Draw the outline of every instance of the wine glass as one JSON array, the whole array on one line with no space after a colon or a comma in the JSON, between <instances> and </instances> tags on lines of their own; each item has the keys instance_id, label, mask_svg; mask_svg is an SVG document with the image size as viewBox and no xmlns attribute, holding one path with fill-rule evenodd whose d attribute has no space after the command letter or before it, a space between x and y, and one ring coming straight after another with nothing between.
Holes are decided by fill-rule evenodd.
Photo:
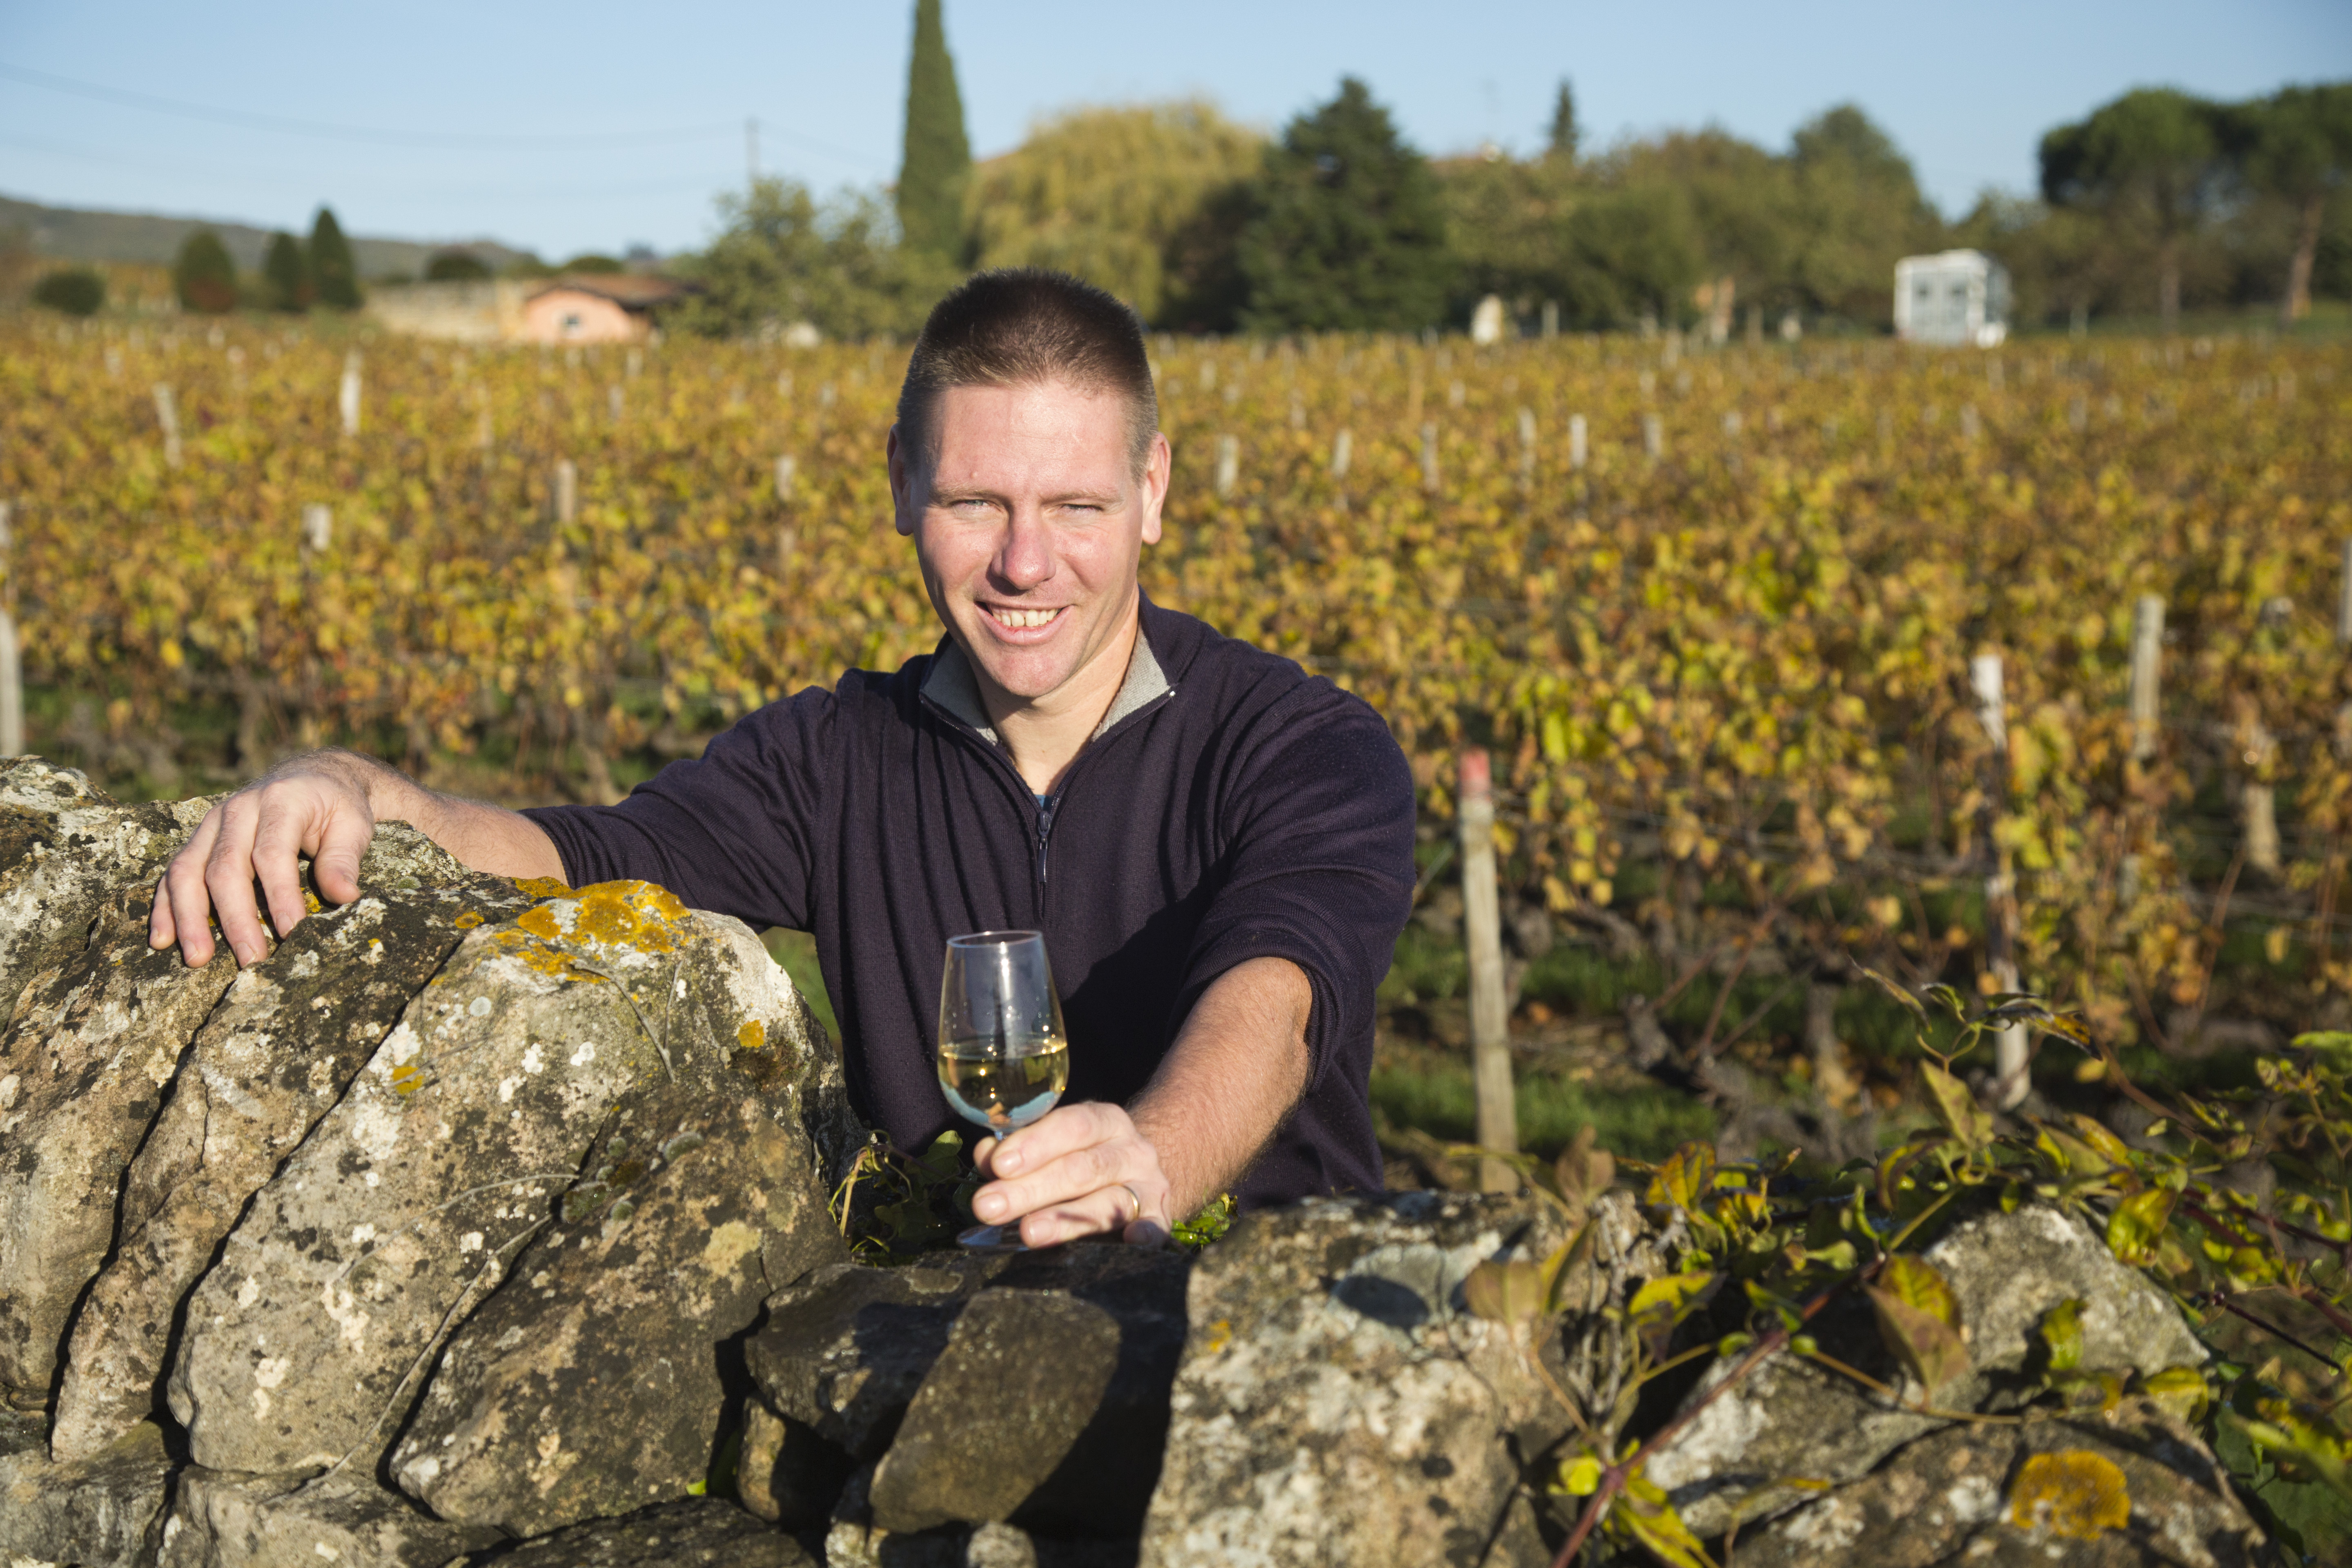
<instances>
[{"instance_id":1,"label":"wine glass","mask_svg":"<svg viewBox=\"0 0 2352 1568\"><path fill-rule=\"evenodd\" d=\"M947 943L938 1041L939 1075L948 1103L956 1113L1000 1140L1049 1111L1067 1087L1068 1045L1042 932L1007 930L951 937ZM980 1226L965 1232L959 1241L975 1247L998 1245L1002 1226Z\"/></svg>"}]
</instances>

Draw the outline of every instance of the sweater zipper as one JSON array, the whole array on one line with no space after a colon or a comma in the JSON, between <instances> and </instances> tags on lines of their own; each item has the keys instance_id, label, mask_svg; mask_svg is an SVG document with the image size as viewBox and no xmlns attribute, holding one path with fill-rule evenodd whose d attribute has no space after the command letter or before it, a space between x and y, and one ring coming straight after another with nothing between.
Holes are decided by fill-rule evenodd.
<instances>
[{"instance_id":1,"label":"sweater zipper","mask_svg":"<svg viewBox=\"0 0 2352 1568\"><path fill-rule=\"evenodd\" d=\"M1047 880L1047 860L1049 837L1054 819L1063 797L1061 791L1049 797L1034 797L1037 813L1037 829L1036 871L1041 885Z\"/></svg>"}]
</instances>

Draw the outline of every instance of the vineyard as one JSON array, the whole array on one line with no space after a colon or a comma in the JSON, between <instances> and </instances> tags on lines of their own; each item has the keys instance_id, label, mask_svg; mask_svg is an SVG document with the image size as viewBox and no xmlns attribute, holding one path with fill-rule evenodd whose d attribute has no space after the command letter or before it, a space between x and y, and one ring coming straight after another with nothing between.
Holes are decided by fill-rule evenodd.
<instances>
[{"instance_id":1,"label":"vineyard","mask_svg":"<svg viewBox=\"0 0 2352 1568\"><path fill-rule=\"evenodd\" d=\"M1911 353L1884 342L1692 350L1672 341L1563 339L1504 346L1330 337L1294 342L1157 341L1163 422L1178 453L1166 539L1144 562L1149 593L1356 689L1389 718L1422 784L1432 899L1442 896L1458 749L1492 749L1515 941L1531 960L1567 942L1661 976L1714 973L1664 1016L1712 1050L1761 1002L1753 1046L1789 1033L1790 977L1885 974L1990 992L2003 963L2117 1045L2183 1054L2352 1016L2343 881L2352 823L2352 661L2339 609L2352 517L2352 353L2240 340L2019 344L1990 353ZM934 645L939 628L890 517L880 457L904 350L657 344L635 351L480 351L236 324L205 330L0 326L0 492L12 523L4 588L23 637L32 748L92 766L135 795L219 787L290 748L339 739L506 798L609 798L749 709L854 666L887 668ZM1986 708L1984 655L1998 656L2000 705Z\"/></svg>"}]
</instances>

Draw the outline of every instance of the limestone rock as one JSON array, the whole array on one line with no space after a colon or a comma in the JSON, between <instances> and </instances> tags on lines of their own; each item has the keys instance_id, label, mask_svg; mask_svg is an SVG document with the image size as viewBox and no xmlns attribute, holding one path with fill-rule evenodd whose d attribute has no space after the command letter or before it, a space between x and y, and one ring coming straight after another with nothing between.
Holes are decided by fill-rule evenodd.
<instances>
[{"instance_id":1,"label":"limestone rock","mask_svg":"<svg viewBox=\"0 0 2352 1568\"><path fill-rule=\"evenodd\" d=\"M10 1011L28 979L80 949L100 903L121 885L152 880L209 808L211 802L202 798L170 805L121 805L92 786L80 773L28 757L0 762L0 1016Z\"/></svg>"},{"instance_id":2,"label":"limestone rock","mask_svg":"<svg viewBox=\"0 0 2352 1568\"><path fill-rule=\"evenodd\" d=\"M108 1448L87 1459L53 1462L36 1446L0 1458L0 1563L15 1565L73 1564L75 1568L142 1568L151 1562L161 1530L172 1469L159 1427L144 1423Z\"/></svg>"},{"instance_id":3,"label":"limestone rock","mask_svg":"<svg viewBox=\"0 0 2352 1568\"><path fill-rule=\"evenodd\" d=\"M815 1145L809 1164L829 1174L858 1142L835 1057L812 1041L799 998L750 931L730 918L690 913L661 889L624 881L535 906L513 921L476 931L409 1005L347 1092L256 1197L193 1297L168 1392L197 1463L215 1469L276 1473L345 1463L368 1471L413 1405L446 1336L500 1286L513 1259L556 1222L555 1204L626 1110L679 1093L729 1104L753 1090L780 1110L775 1120ZM541 1439L532 1458L550 1479L571 1445L627 1440L572 1429L561 1449ZM542 1266L524 1284L543 1292L555 1272ZM625 1222L618 1198L602 1218ZM655 1137L652 1114L631 1123Z\"/></svg>"},{"instance_id":4,"label":"limestone rock","mask_svg":"<svg viewBox=\"0 0 2352 1568\"><path fill-rule=\"evenodd\" d=\"M1170 1391L1185 1341L1187 1259L1172 1253L1100 1246L1065 1249L1005 1267L959 1316L938 1359L927 1373L871 1482L873 1520L886 1529L909 1532L952 1522L1008 1521L1055 1535L1130 1536L1139 1530L1158 1475L1167 1427Z\"/></svg>"},{"instance_id":5,"label":"limestone rock","mask_svg":"<svg viewBox=\"0 0 2352 1568\"><path fill-rule=\"evenodd\" d=\"M628 1516L580 1524L495 1554L495 1561L520 1568L816 1568L814 1562L794 1539L718 1499L694 1499L654 1507Z\"/></svg>"},{"instance_id":6,"label":"limestone rock","mask_svg":"<svg viewBox=\"0 0 2352 1568\"><path fill-rule=\"evenodd\" d=\"M443 1518L496 1525L521 1537L680 1496L709 1471L725 1399L713 1347L749 1328L771 1293L847 1252L826 1210L826 1190L808 1138L762 1096L656 1093L625 1108L590 1162L591 1175L564 1194L556 1221L520 1254L512 1279L453 1338L391 1466L397 1483Z\"/></svg>"},{"instance_id":7,"label":"limestone rock","mask_svg":"<svg viewBox=\"0 0 2352 1568\"><path fill-rule=\"evenodd\" d=\"M2201 1363L2206 1354L2172 1303L2138 1274L2117 1262L2084 1221L2055 1209L2030 1205L2011 1215L1990 1213L1957 1224L1923 1254L1951 1283L1968 1338L1972 1370L1937 1393L1937 1405L1947 1409L1998 1409L2019 1399L2032 1333L2044 1313L2069 1298L2082 1300L2083 1370L2147 1371ZM1735 1507L1748 1521L1769 1517L1813 1494L1765 1484L1775 1478L1805 1477L1843 1483L1858 1479L1891 1453L1944 1424L1937 1418L1894 1407L1883 1397L1810 1362L1781 1355L1767 1361L1703 1411L1649 1461L1648 1476L1667 1490L1691 1529L1706 1537L1731 1524ZM1824 1351L1904 1391L1908 1405L1919 1404L1920 1392L1885 1353L1866 1305L1851 1298L1826 1310L1811 1330ZM1711 1390L1725 1370L1718 1364L1698 1384L1691 1401Z\"/></svg>"},{"instance_id":8,"label":"limestone rock","mask_svg":"<svg viewBox=\"0 0 2352 1568\"><path fill-rule=\"evenodd\" d=\"M319 1477L237 1475L191 1468L176 1477L170 1516L163 1522L155 1568L437 1568L497 1543L497 1532L435 1521L397 1495L347 1469Z\"/></svg>"},{"instance_id":9,"label":"limestone rock","mask_svg":"<svg viewBox=\"0 0 2352 1568\"><path fill-rule=\"evenodd\" d=\"M337 1100L416 994L472 927L530 905L508 880L473 874L404 824L381 825L361 868L362 898L306 917L262 962L236 974L184 1055L167 1101L123 1180L118 1246L76 1320L52 1438L58 1458L89 1456L150 1415L166 1366L175 1316L251 1197ZM178 961L168 953L131 962L168 967ZM299 1468L294 1464L234 1466L258 1472Z\"/></svg>"},{"instance_id":10,"label":"limestone rock","mask_svg":"<svg viewBox=\"0 0 2352 1568\"><path fill-rule=\"evenodd\" d=\"M1904 1447L1876 1470L1738 1540L1741 1568L1926 1568L1943 1563L2042 1568L2053 1560L2100 1568L2252 1568L2277 1562L2263 1534L2233 1495L2219 1465L2193 1432L2147 1401L2127 1401L2110 1416L2083 1415L2019 1426L1953 1426ZM2063 1510L2082 1488L2083 1456L2095 1457L2122 1476L2128 1500L2128 1526L2089 1532L2035 1502L2036 1485L2024 1462L2032 1455L2067 1456L2078 1477L2052 1499Z\"/></svg>"},{"instance_id":11,"label":"limestone rock","mask_svg":"<svg viewBox=\"0 0 2352 1568\"><path fill-rule=\"evenodd\" d=\"M737 1461L738 1499L746 1509L761 1519L793 1531L824 1525L855 1465L845 1452L803 1424L776 1414L756 1396L746 1402L742 1436Z\"/></svg>"},{"instance_id":12,"label":"limestone rock","mask_svg":"<svg viewBox=\"0 0 2352 1568\"><path fill-rule=\"evenodd\" d=\"M1559 1357L1556 1343L1528 1344L1528 1331L1470 1317L1462 1292L1471 1268L1489 1259L1542 1259L1565 1238L1553 1215L1521 1200L1417 1192L1378 1199L1320 1200L1246 1216L1195 1265L1189 1297L1191 1336L1176 1382L1163 1469L1143 1531L1140 1562L1149 1568L1375 1563L1549 1563L1520 1486L1522 1468L1559 1437L1568 1421L1534 1371L1531 1356ZM1595 1205L1596 1236L1569 1294L1581 1302L1643 1243L1622 1196Z\"/></svg>"},{"instance_id":13,"label":"limestone rock","mask_svg":"<svg viewBox=\"0 0 2352 1568\"><path fill-rule=\"evenodd\" d=\"M118 889L100 908L87 944L28 981L0 1041L0 1394L46 1411L70 1314L112 1245L124 1173L154 1121L189 1043L236 971L226 949L202 970L189 970L175 949L157 952L145 940L152 885Z\"/></svg>"},{"instance_id":14,"label":"limestone rock","mask_svg":"<svg viewBox=\"0 0 2352 1568\"><path fill-rule=\"evenodd\" d=\"M1135 1568L1135 1540L1038 1536L1003 1521L943 1525L915 1532L893 1531L873 1522L868 1490L875 1470L870 1465L855 1474L845 1490L824 1543L825 1568Z\"/></svg>"},{"instance_id":15,"label":"limestone rock","mask_svg":"<svg viewBox=\"0 0 2352 1568\"><path fill-rule=\"evenodd\" d=\"M747 1366L774 1410L861 1462L877 1459L888 1444L969 1298L987 1281L990 1259L982 1255L941 1254L910 1268L879 1268L845 1264L823 1269L769 1301L765 1323L745 1346Z\"/></svg>"}]
</instances>

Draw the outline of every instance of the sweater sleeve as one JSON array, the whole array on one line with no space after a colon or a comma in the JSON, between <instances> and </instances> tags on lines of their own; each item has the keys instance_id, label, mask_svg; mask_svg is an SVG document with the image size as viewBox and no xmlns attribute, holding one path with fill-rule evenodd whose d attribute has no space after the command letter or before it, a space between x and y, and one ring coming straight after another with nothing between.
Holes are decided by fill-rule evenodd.
<instances>
[{"instance_id":1,"label":"sweater sleeve","mask_svg":"<svg viewBox=\"0 0 2352 1568\"><path fill-rule=\"evenodd\" d=\"M536 808L523 812L551 836L562 859L567 882L575 886L636 878L666 887L688 906L734 916L752 926L808 930L813 868L812 845L818 828L837 730L837 697L812 688L751 713L714 739L698 760L674 763L614 806L576 805Z\"/></svg>"},{"instance_id":2,"label":"sweater sleeve","mask_svg":"<svg viewBox=\"0 0 2352 1568\"><path fill-rule=\"evenodd\" d=\"M1307 974L1314 993L1307 1037L1311 1059L1306 1095L1311 1100L1339 1074L1360 1081L1370 1074L1376 989L1390 967L1397 938L1410 912L1414 879L1415 797L1409 765L1386 726L1370 707L1318 680L1310 683L1263 718L1269 738L1239 756L1224 816L1230 827L1216 890L1195 932L1177 1009L1179 1024L1218 975L1250 958L1271 956L1293 961Z\"/></svg>"}]
</instances>

